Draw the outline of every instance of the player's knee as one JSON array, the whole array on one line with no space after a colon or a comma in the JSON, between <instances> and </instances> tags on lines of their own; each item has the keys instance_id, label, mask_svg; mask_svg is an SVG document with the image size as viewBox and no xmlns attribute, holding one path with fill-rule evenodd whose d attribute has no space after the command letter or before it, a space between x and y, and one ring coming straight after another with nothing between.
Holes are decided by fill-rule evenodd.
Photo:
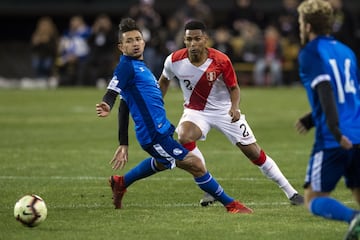
<instances>
[{"instance_id":1,"label":"player's knee","mask_svg":"<svg viewBox=\"0 0 360 240\"><path fill-rule=\"evenodd\" d=\"M201 159L196 156L190 152L187 157L183 160L178 162L177 165L180 168L188 172L194 176L195 177L203 176L207 171L205 166L202 162Z\"/></svg>"}]
</instances>

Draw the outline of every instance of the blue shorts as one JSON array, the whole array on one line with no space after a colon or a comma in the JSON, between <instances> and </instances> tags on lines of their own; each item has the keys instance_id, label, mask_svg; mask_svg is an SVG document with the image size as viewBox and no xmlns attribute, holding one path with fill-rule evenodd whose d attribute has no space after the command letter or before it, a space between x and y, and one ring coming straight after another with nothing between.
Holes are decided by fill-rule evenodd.
<instances>
[{"instance_id":1,"label":"blue shorts","mask_svg":"<svg viewBox=\"0 0 360 240\"><path fill-rule=\"evenodd\" d=\"M334 190L341 177L344 177L346 186L351 189L360 187L360 148L354 148L350 150L346 150L341 148L333 148L331 149L325 149L317 152L313 152L309 161L306 172L305 184L304 186L305 188L310 185L315 192L330 192Z\"/></svg>"},{"instance_id":2,"label":"blue shorts","mask_svg":"<svg viewBox=\"0 0 360 240\"><path fill-rule=\"evenodd\" d=\"M150 154L156 161L164 165L166 168L171 169L175 167L176 167L176 165L175 161L178 160L183 160L188 153L189 151L180 144L180 143L173 139L172 135L170 135L158 139L158 140L152 143L145 146L142 146L144 150Z\"/></svg>"}]
</instances>

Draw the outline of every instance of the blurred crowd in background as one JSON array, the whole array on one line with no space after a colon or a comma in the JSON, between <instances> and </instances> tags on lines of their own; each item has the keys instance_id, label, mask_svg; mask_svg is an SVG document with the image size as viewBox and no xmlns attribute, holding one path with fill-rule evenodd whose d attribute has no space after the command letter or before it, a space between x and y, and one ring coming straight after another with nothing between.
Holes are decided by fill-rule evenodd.
<instances>
[{"instance_id":1,"label":"blurred crowd in background","mask_svg":"<svg viewBox=\"0 0 360 240\"><path fill-rule=\"evenodd\" d=\"M142 30L146 44L144 59L157 78L160 76L165 58L172 52L183 47L183 27L185 22L194 18L201 20L208 26L210 39L209 45L227 54L232 61L237 72L240 85L271 86L298 84L297 56L301 47L299 39L297 7L301 0L282 0L281 8L266 14L253 6L252 0L234 0L234 5L227 14L225 20L217 21L216 12L207 5L205 0L188 0L172 14L163 15L155 9L154 4L156 0L139 0L130 7L126 16L135 19ZM81 15L70 16L66 29L60 31L55 22L50 16L40 17L29 41L31 52L31 62L32 72L30 76L26 76L30 84L34 84L58 86L93 86L104 87L111 78L120 53L117 48L118 38L118 23L105 13L101 13L90 23ZM356 19L349 10L344 7L342 0L328 0L333 5L335 12L333 30L335 37L352 47L359 54L359 39Z\"/></svg>"}]
</instances>

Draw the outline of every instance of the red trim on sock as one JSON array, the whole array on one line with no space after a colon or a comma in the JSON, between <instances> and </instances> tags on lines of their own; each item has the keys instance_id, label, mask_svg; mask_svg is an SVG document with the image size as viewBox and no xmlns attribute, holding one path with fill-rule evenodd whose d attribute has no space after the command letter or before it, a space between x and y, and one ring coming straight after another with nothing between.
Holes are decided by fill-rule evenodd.
<instances>
[{"instance_id":1,"label":"red trim on sock","mask_svg":"<svg viewBox=\"0 0 360 240\"><path fill-rule=\"evenodd\" d=\"M254 163L253 164L260 166L264 164L266 160L266 155L264 151L262 149L260 152L260 155L258 159L252 160L250 160Z\"/></svg>"},{"instance_id":2,"label":"red trim on sock","mask_svg":"<svg viewBox=\"0 0 360 240\"><path fill-rule=\"evenodd\" d=\"M191 151L196 148L196 142L194 141L195 142L191 142L183 144L182 143L183 147L184 147L190 151Z\"/></svg>"}]
</instances>

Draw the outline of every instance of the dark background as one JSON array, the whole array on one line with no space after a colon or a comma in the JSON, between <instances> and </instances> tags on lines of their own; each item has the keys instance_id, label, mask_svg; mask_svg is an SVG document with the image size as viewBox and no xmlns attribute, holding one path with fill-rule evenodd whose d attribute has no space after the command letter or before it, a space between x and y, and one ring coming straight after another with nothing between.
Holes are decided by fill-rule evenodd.
<instances>
[{"instance_id":1,"label":"dark background","mask_svg":"<svg viewBox=\"0 0 360 240\"><path fill-rule=\"evenodd\" d=\"M105 13L109 15L114 23L117 25L122 17L126 15L130 6L138 3L138 0L37 0L0 0L0 76L7 77L23 77L29 70L29 51L28 46L37 21L42 16L51 16L57 26L60 34L68 27L70 17L76 14L82 15L90 26L98 13ZM233 4L233 0L204 0L204 2L210 6L214 14L215 23L221 23L225 18L227 13L231 8ZM178 0L155 0L155 8L161 15L164 19L171 14L178 8L183 5L184 1ZM255 8L261 10L264 14L273 12L281 6L281 0L253 0L253 4ZM360 25L360 0L343 0L345 6L353 13L357 20L358 26ZM360 36L360 28L358 27L358 31Z\"/></svg>"},{"instance_id":2,"label":"dark background","mask_svg":"<svg viewBox=\"0 0 360 240\"><path fill-rule=\"evenodd\" d=\"M105 13L109 14L115 23L119 22L122 16L124 16L131 5L138 3L138 0L0 0L0 25L1 29L0 40L29 40L30 36L34 29L37 20L40 16L47 15L53 17L60 31L64 29L68 26L68 21L71 16L75 14L82 14L90 24L98 13ZM225 17L229 9L231 9L233 0L204 0L210 6L215 14L216 22L221 22ZM182 5L184 1L178 0L155 0L155 7L164 18L173 12ZM272 12L281 6L281 0L253 0L254 6L264 12ZM344 0L344 5L357 16L360 14L360 0Z\"/></svg>"}]
</instances>

